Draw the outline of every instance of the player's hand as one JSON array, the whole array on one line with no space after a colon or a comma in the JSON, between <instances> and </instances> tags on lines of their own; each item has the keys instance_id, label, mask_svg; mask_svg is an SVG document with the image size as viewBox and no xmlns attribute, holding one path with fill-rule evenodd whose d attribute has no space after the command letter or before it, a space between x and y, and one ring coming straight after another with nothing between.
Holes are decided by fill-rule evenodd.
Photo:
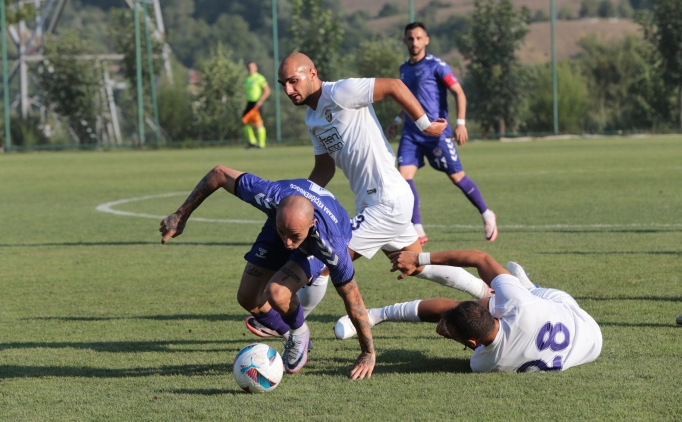
<instances>
[{"instance_id":1,"label":"player's hand","mask_svg":"<svg viewBox=\"0 0 682 422\"><path fill-rule=\"evenodd\" d=\"M397 129L399 125L397 122L394 121L386 127L386 135L387 139L391 139L396 136Z\"/></svg>"},{"instance_id":2,"label":"player's hand","mask_svg":"<svg viewBox=\"0 0 682 422\"><path fill-rule=\"evenodd\" d=\"M455 129L455 137L457 144L457 145L462 146L468 141L468 132L465 125L457 125Z\"/></svg>"},{"instance_id":3,"label":"player's hand","mask_svg":"<svg viewBox=\"0 0 682 422\"><path fill-rule=\"evenodd\" d=\"M256 105L255 103L254 108L258 110L259 109L262 107L262 103L260 102L256 102Z\"/></svg>"},{"instance_id":4,"label":"player's hand","mask_svg":"<svg viewBox=\"0 0 682 422\"><path fill-rule=\"evenodd\" d=\"M397 276L399 280L404 278L412 274L416 271L419 266L418 252L404 251L397 251L399 252L390 253L388 257L391 261L393 265L390 271L393 272L397 271L401 271L401 275Z\"/></svg>"},{"instance_id":5,"label":"player's hand","mask_svg":"<svg viewBox=\"0 0 682 422\"><path fill-rule=\"evenodd\" d=\"M354 368L350 372L349 378L353 380L367 378L367 379L371 378L376 358L375 353L366 352L362 352L356 360L354 364Z\"/></svg>"},{"instance_id":6,"label":"player's hand","mask_svg":"<svg viewBox=\"0 0 682 422\"><path fill-rule=\"evenodd\" d=\"M184 230L186 224L186 220L177 212L172 214L165 218L161 221L159 230L162 234L162 238L161 243L165 244L171 237L174 238L182 234Z\"/></svg>"},{"instance_id":7,"label":"player's hand","mask_svg":"<svg viewBox=\"0 0 682 422\"><path fill-rule=\"evenodd\" d=\"M436 137L440 136L447 127L448 123L444 118L439 118L434 121L432 121L430 126L426 130L422 131L427 135Z\"/></svg>"},{"instance_id":8,"label":"player's hand","mask_svg":"<svg viewBox=\"0 0 682 422\"><path fill-rule=\"evenodd\" d=\"M453 338L451 334L449 332L447 328L445 320L441 319L438 323L436 329L437 334L438 334L446 338L451 339Z\"/></svg>"}]
</instances>

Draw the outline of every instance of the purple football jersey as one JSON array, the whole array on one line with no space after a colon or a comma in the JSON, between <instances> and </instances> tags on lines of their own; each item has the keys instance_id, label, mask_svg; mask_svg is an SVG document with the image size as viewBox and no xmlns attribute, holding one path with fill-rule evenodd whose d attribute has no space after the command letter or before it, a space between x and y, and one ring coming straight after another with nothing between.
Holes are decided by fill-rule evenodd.
<instances>
[{"instance_id":1,"label":"purple football jersey","mask_svg":"<svg viewBox=\"0 0 682 422\"><path fill-rule=\"evenodd\" d=\"M438 118L448 118L448 107L447 98L448 88L458 82L448 64L433 55L427 54L423 59L414 64L410 64L408 59L400 68L400 78L416 98L424 109L428 117L432 121ZM407 134L422 135L421 131L417 128L414 121L407 115L402 133ZM447 137L452 137L452 131L449 123L443 134Z\"/></svg>"}]
</instances>

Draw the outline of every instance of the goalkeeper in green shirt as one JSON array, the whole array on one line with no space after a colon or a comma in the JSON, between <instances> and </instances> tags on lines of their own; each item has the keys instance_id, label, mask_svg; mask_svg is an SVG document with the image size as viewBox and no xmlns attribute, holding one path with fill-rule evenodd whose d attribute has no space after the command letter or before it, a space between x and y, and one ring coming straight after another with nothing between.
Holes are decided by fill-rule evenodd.
<instances>
[{"instance_id":1,"label":"goalkeeper in green shirt","mask_svg":"<svg viewBox=\"0 0 682 422\"><path fill-rule=\"evenodd\" d=\"M242 120L244 127L244 132L249 143L248 148L265 148L266 135L266 131L259 111L263 104L270 94L270 89L264 76L258 73L258 68L255 62L248 62L247 66L249 73L245 83L246 93L248 103L242 116ZM254 134L252 126L256 128L257 138Z\"/></svg>"}]
</instances>

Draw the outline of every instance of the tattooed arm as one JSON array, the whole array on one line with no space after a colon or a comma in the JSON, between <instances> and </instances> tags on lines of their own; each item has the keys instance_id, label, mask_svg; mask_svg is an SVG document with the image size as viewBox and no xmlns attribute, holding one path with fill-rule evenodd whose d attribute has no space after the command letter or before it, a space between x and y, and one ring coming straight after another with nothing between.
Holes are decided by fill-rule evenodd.
<instances>
[{"instance_id":1,"label":"tattooed arm","mask_svg":"<svg viewBox=\"0 0 682 422\"><path fill-rule=\"evenodd\" d=\"M178 237L183 231L187 221L194 210L198 208L203 201L214 192L221 187L233 194L235 193L235 181L243 172L222 166L217 166L204 176L178 210L164 219L160 224L159 230L162 235L161 243L165 244L168 239Z\"/></svg>"},{"instance_id":2,"label":"tattooed arm","mask_svg":"<svg viewBox=\"0 0 682 422\"><path fill-rule=\"evenodd\" d=\"M338 293L344 301L347 313L356 329L361 349L361 354L356 360L353 368L350 373L350 379L362 379L366 376L369 380L372 374L376 359L370 325L367 311L355 279L341 286L336 287Z\"/></svg>"}]
</instances>

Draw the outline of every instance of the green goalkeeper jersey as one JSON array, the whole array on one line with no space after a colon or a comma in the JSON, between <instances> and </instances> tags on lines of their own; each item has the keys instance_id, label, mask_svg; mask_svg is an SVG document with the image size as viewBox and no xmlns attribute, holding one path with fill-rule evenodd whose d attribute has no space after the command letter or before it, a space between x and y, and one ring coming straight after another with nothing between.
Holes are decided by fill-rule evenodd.
<instances>
[{"instance_id":1,"label":"green goalkeeper jersey","mask_svg":"<svg viewBox=\"0 0 682 422\"><path fill-rule=\"evenodd\" d=\"M263 92L263 88L268 85L266 78L258 72L256 72L246 78L245 87L246 89L247 101L252 102L257 102L261 97Z\"/></svg>"}]
</instances>

